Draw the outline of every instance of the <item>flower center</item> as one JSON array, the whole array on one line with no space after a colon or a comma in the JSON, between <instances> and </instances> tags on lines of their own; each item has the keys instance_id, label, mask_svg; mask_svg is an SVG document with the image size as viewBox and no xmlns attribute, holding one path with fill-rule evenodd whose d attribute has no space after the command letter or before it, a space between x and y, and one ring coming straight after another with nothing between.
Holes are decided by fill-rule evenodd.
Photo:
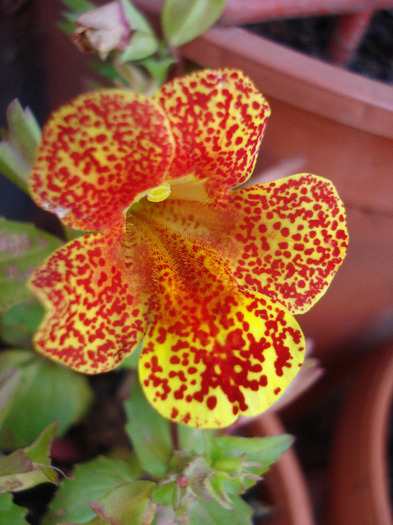
<instances>
[{"instance_id":1,"label":"flower center","mask_svg":"<svg viewBox=\"0 0 393 525\"><path fill-rule=\"evenodd\" d=\"M208 196L205 186L205 181L196 179L193 175L186 175L179 178L166 181L159 185L146 191L139 193L136 197L132 206L135 210L135 205L139 203L145 196L149 202L158 203L164 201L169 197L172 199L191 201L207 202Z\"/></svg>"}]
</instances>

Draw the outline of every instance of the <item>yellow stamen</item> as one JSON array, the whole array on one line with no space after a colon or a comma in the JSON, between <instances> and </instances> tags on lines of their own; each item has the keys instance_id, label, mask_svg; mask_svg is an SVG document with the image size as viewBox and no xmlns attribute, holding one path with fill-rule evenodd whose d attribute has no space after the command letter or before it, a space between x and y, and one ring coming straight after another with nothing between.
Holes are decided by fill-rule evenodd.
<instances>
[{"instance_id":1,"label":"yellow stamen","mask_svg":"<svg viewBox=\"0 0 393 525\"><path fill-rule=\"evenodd\" d=\"M147 200L151 202L160 202L166 200L169 196L171 192L170 184L168 182L164 182L163 184L152 189L147 191Z\"/></svg>"}]
</instances>

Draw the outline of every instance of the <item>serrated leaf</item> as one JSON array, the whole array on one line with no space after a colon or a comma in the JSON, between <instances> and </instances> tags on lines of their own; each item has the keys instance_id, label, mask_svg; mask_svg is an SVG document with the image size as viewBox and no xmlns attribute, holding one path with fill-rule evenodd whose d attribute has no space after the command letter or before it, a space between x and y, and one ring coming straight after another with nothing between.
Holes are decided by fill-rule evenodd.
<instances>
[{"instance_id":1,"label":"serrated leaf","mask_svg":"<svg viewBox=\"0 0 393 525\"><path fill-rule=\"evenodd\" d=\"M119 56L119 61L121 65L129 61L135 61L144 59L150 56L155 53L158 49L158 41L155 36L145 32L141 31L136 31L131 37L130 44L121 52Z\"/></svg>"},{"instance_id":2,"label":"serrated leaf","mask_svg":"<svg viewBox=\"0 0 393 525\"><path fill-rule=\"evenodd\" d=\"M171 441L170 426L168 421L160 416L150 405L147 401L141 389L138 381L136 380L128 398L125 403L125 407L127 418L126 430L132 442L135 452L139 459L143 469L153 475L162 476L166 471L173 451Z\"/></svg>"},{"instance_id":3,"label":"serrated leaf","mask_svg":"<svg viewBox=\"0 0 393 525\"><path fill-rule=\"evenodd\" d=\"M216 22L222 13L227 0L166 0L162 12L162 25L165 38L171 47L177 47L193 40L202 34Z\"/></svg>"},{"instance_id":4,"label":"serrated leaf","mask_svg":"<svg viewBox=\"0 0 393 525\"><path fill-rule=\"evenodd\" d=\"M85 523L96 518L96 514L90 506L88 502L98 501L110 492L115 488L136 479L140 473L136 470L134 465L121 460L109 458L102 456L85 463L80 464L74 469L74 479L65 479L61 484L49 506L49 510L43 520L42 525L57 525L57 523Z\"/></svg>"},{"instance_id":5,"label":"serrated leaf","mask_svg":"<svg viewBox=\"0 0 393 525\"><path fill-rule=\"evenodd\" d=\"M50 234L42 231L30 224L7 220L0 217L0 311L6 311L12 306L31 299L31 293L24 284L34 268L62 244L61 240Z\"/></svg>"},{"instance_id":6,"label":"serrated leaf","mask_svg":"<svg viewBox=\"0 0 393 525\"><path fill-rule=\"evenodd\" d=\"M252 508L244 502L241 498L236 496L231 499L232 506L230 510L222 507L218 502L213 499L211 500L203 500L197 499L191 502L188 507L189 515L189 525L199 525L203 524L214 525L243 525L252 524L251 515L252 517Z\"/></svg>"},{"instance_id":7,"label":"serrated leaf","mask_svg":"<svg viewBox=\"0 0 393 525\"><path fill-rule=\"evenodd\" d=\"M152 521L154 517L154 511L155 505L151 502L150 497L155 484L150 481L133 481L115 488L103 497L89 504L98 516L103 519L108 519L111 525L124 525L128 523L135 525L149 525Z\"/></svg>"},{"instance_id":8,"label":"serrated leaf","mask_svg":"<svg viewBox=\"0 0 393 525\"><path fill-rule=\"evenodd\" d=\"M25 518L28 510L12 502L12 495L4 493L5 494L0 494L0 514L2 523L12 525L26 525L27 522Z\"/></svg>"},{"instance_id":9,"label":"serrated leaf","mask_svg":"<svg viewBox=\"0 0 393 525\"><path fill-rule=\"evenodd\" d=\"M291 436L283 435L264 438L247 438L235 436L219 436L215 439L209 436L208 454L211 460L212 467L217 473L217 477L212 480L210 487L211 495L224 506L229 505L228 495L235 494L241 494L254 485L268 469L292 443Z\"/></svg>"},{"instance_id":10,"label":"serrated leaf","mask_svg":"<svg viewBox=\"0 0 393 525\"><path fill-rule=\"evenodd\" d=\"M5 457L0 457L0 493L22 491L45 482L51 482L56 484L58 480L58 474L50 465L50 446L57 429L57 423L53 423L46 428L38 437L33 444L23 450L19 449Z\"/></svg>"},{"instance_id":11,"label":"serrated leaf","mask_svg":"<svg viewBox=\"0 0 393 525\"><path fill-rule=\"evenodd\" d=\"M22 380L11 409L6 417L0 430L0 447L8 450L14 448L26 446L41 431L50 423L59 420L59 434L63 433L74 423L83 417L90 406L93 396L86 377L50 361L29 350L9 350L1 352L0 359L0 371L5 371L10 369L16 369L22 374Z\"/></svg>"},{"instance_id":12,"label":"serrated leaf","mask_svg":"<svg viewBox=\"0 0 393 525\"><path fill-rule=\"evenodd\" d=\"M276 462L283 453L291 446L293 439L291 435L283 434L283 435L258 438L250 438L235 436L220 436L215 438L215 442L221 449L220 454L220 458L231 457L236 457L246 453L247 462L261 464L264 468L259 469L260 473L266 471L272 463Z\"/></svg>"},{"instance_id":13,"label":"serrated leaf","mask_svg":"<svg viewBox=\"0 0 393 525\"><path fill-rule=\"evenodd\" d=\"M44 308L35 298L31 300L11 307L8 312L0 313L0 339L7 345L22 348L31 348L31 340L34 332L38 327L42 319L44 312Z\"/></svg>"}]
</instances>

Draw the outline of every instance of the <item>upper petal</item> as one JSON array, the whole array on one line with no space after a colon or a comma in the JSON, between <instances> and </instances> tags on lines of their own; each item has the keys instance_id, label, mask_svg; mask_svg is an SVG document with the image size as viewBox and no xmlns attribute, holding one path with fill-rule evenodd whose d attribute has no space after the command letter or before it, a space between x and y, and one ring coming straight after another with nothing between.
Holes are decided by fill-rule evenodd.
<instances>
[{"instance_id":1,"label":"upper petal","mask_svg":"<svg viewBox=\"0 0 393 525\"><path fill-rule=\"evenodd\" d=\"M144 96L120 89L111 89L84 94L54 112L44 128L41 146L31 175L30 186L33 198L40 206L56 214L68 226L85 231L105 230L124 219L124 213L140 193L159 185L166 177L168 168L172 160L174 147L169 123L162 109L158 104Z\"/></svg>"},{"instance_id":2,"label":"upper petal","mask_svg":"<svg viewBox=\"0 0 393 525\"><path fill-rule=\"evenodd\" d=\"M266 101L253 84L242 72L228 69L206 70L198 71L165 84L155 97L165 110L171 123L176 142L176 153L168 178L175 179L187 175L191 175L200 180L206 180L207 192L225 191L246 181L252 173L270 109Z\"/></svg>"},{"instance_id":3,"label":"upper petal","mask_svg":"<svg viewBox=\"0 0 393 525\"><path fill-rule=\"evenodd\" d=\"M30 287L43 303L46 308L46 314L42 323L34 337L34 344L38 351L48 357L80 372L94 374L110 371L118 365L132 352L142 339L147 330L149 315L149 303L143 290L143 274L135 256L134 261L126 256L124 247L103 232L84 236L69 243L59 249L36 269L30 279ZM129 238L127 249L130 256L135 255Z\"/></svg>"}]
</instances>

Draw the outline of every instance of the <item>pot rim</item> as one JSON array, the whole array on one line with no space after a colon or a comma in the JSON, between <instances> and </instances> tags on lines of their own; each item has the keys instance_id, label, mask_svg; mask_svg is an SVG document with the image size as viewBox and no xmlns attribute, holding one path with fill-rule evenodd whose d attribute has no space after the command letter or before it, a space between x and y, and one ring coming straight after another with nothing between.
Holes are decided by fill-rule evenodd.
<instances>
[{"instance_id":1,"label":"pot rim","mask_svg":"<svg viewBox=\"0 0 393 525\"><path fill-rule=\"evenodd\" d=\"M202 66L211 68L228 67L241 68L260 87L265 94L302 109L355 128L388 138L393 138L393 86L345 70L272 42L245 29L237 27L214 27L199 38L183 46L180 50L182 56L195 62Z\"/></svg>"}]
</instances>

